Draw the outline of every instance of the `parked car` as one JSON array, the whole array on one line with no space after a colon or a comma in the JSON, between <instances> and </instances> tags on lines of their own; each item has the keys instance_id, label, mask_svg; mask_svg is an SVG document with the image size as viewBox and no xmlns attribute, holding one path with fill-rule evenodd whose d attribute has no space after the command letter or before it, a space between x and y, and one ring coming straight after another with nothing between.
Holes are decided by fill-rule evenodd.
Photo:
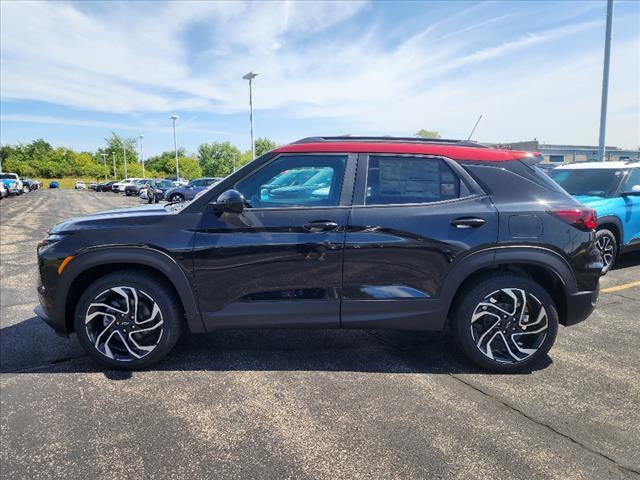
<instances>
[{"instance_id":1,"label":"parked car","mask_svg":"<svg viewBox=\"0 0 640 480\"><path fill-rule=\"evenodd\" d=\"M9 193L3 182L0 182L0 198L4 198L8 196L9 194Z\"/></svg>"},{"instance_id":2,"label":"parked car","mask_svg":"<svg viewBox=\"0 0 640 480\"><path fill-rule=\"evenodd\" d=\"M0 173L0 179L4 185L7 190L9 195L22 195L24 192L24 188L22 182L17 174L13 173Z\"/></svg>"},{"instance_id":3,"label":"parked car","mask_svg":"<svg viewBox=\"0 0 640 480\"><path fill-rule=\"evenodd\" d=\"M89 189L94 191L97 190L98 183L96 182L91 182L88 186Z\"/></svg>"},{"instance_id":4,"label":"parked car","mask_svg":"<svg viewBox=\"0 0 640 480\"><path fill-rule=\"evenodd\" d=\"M581 203L596 210L598 218L596 242L602 256L603 274L611 269L619 255L634 250L640 249L640 162L611 161L613 162L594 162L570 164L554 169L549 176Z\"/></svg>"},{"instance_id":5,"label":"parked car","mask_svg":"<svg viewBox=\"0 0 640 480\"><path fill-rule=\"evenodd\" d=\"M111 182L107 182L99 183L96 187L96 191L101 192L111 191L112 189L112 185L117 182L113 181L109 181Z\"/></svg>"},{"instance_id":6,"label":"parked car","mask_svg":"<svg viewBox=\"0 0 640 480\"><path fill-rule=\"evenodd\" d=\"M148 203L157 203L165 198L165 192L171 189L175 188L180 185L172 180L163 179L161 180L150 180L147 186L146 196L147 196Z\"/></svg>"},{"instance_id":7,"label":"parked car","mask_svg":"<svg viewBox=\"0 0 640 480\"><path fill-rule=\"evenodd\" d=\"M85 183L81 181L77 181L74 188L77 190L78 189L85 189L86 187Z\"/></svg>"},{"instance_id":8,"label":"parked car","mask_svg":"<svg viewBox=\"0 0 640 480\"><path fill-rule=\"evenodd\" d=\"M291 187L301 185L315 175L319 170L315 168L295 168L282 173L272 180L269 184L262 186L261 196L268 198L271 191L285 187Z\"/></svg>"},{"instance_id":9,"label":"parked car","mask_svg":"<svg viewBox=\"0 0 640 480\"><path fill-rule=\"evenodd\" d=\"M39 182L36 181L28 178L22 178L21 180L23 184L23 193L26 193L35 190L40 187L39 186Z\"/></svg>"},{"instance_id":10,"label":"parked car","mask_svg":"<svg viewBox=\"0 0 640 480\"><path fill-rule=\"evenodd\" d=\"M137 179L128 184L126 184L124 188L124 192L126 196L138 196L141 188L146 188L150 180L151 179Z\"/></svg>"},{"instance_id":11,"label":"parked car","mask_svg":"<svg viewBox=\"0 0 640 480\"><path fill-rule=\"evenodd\" d=\"M267 153L187 203L145 206L113 210L65 221L55 226L38 248L40 282L38 315L62 334L74 331L88 355L109 368L144 368L163 358L173 347L184 327L201 333L223 328L283 327L439 330L449 327L461 350L479 366L500 372L526 371L546 356L556 338L558 324L571 325L587 319L596 304L602 263L595 241L596 211L582 205L534 166L542 157L525 152L493 149L463 141L389 138L316 137L280 147ZM261 197L261 190L285 171L297 168L329 169L332 173L328 196L298 195L295 201Z\"/></svg>"},{"instance_id":12,"label":"parked car","mask_svg":"<svg viewBox=\"0 0 640 480\"><path fill-rule=\"evenodd\" d=\"M59 188L59 182L57 181L52 181L49 183L49 187L50 189Z\"/></svg>"},{"instance_id":13,"label":"parked car","mask_svg":"<svg viewBox=\"0 0 640 480\"><path fill-rule=\"evenodd\" d=\"M192 200L197 194L213 184L219 182L223 178L209 177L193 179L185 186L176 187L170 189L165 192L165 196L169 202L180 202Z\"/></svg>"}]
</instances>

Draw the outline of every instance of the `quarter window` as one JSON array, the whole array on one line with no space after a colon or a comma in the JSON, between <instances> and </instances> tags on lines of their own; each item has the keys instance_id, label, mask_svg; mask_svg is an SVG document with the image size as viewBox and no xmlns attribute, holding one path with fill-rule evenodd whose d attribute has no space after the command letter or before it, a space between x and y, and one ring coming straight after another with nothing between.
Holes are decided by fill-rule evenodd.
<instances>
[{"instance_id":1,"label":"quarter window","mask_svg":"<svg viewBox=\"0 0 640 480\"><path fill-rule=\"evenodd\" d=\"M428 203L459 198L462 190L463 195L468 195L468 191L454 172L443 160L430 158L394 156L370 156L367 177L366 205Z\"/></svg>"},{"instance_id":2,"label":"quarter window","mask_svg":"<svg viewBox=\"0 0 640 480\"><path fill-rule=\"evenodd\" d=\"M280 157L250 176L242 180L236 185L236 189L240 191L253 208L279 208L309 206L339 206L343 180L347 159L347 155L298 155Z\"/></svg>"}]
</instances>

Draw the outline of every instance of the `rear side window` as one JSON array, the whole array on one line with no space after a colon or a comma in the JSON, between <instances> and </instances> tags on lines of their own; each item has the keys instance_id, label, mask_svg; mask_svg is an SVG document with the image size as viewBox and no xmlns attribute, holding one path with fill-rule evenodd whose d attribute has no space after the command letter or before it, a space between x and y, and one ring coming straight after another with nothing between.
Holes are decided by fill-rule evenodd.
<instances>
[{"instance_id":1,"label":"rear side window","mask_svg":"<svg viewBox=\"0 0 640 480\"><path fill-rule=\"evenodd\" d=\"M430 158L397 156L370 156L367 175L366 204L373 205L429 203L458 198L461 196L461 183L459 178L443 160ZM462 184L462 195L468 195L468 191Z\"/></svg>"}]
</instances>

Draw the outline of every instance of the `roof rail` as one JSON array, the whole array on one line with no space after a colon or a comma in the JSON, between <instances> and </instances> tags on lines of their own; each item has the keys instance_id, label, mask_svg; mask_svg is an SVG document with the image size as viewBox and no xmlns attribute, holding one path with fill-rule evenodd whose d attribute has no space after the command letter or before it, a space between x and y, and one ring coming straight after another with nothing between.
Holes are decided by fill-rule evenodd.
<instances>
[{"instance_id":1,"label":"roof rail","mask_svg":"<svg viewBox=\"0 0 640 480\"><path fill-rule=\"evenodd\" d=\"M320 136L308 137L292 142L295 144L328 142L384 142L407 143L416 143L443 144L474 147L479 148L490 148L482 144L470 141L453 139L410 137L378 136L353 136L345 135L343 136Z\"/></svg>"}]
</instances>

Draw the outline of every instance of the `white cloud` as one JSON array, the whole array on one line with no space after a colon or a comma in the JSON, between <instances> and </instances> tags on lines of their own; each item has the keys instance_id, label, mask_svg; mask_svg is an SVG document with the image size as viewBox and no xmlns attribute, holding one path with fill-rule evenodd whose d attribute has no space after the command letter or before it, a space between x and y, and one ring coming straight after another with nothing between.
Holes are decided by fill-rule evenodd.
<instances>
[{"instance_id":1,"label":"white cloud","mask_svg":"<svg viewBox=\"0 0 640 480\"><path fill-rule=\"evenodd\" d=\"M93 111L122 113L192 111L235 113L246 109L246 83L239 78L250 69L261 73L255 84L255 108L277 110L286 118L330 117L342 131L408 134L421 127L438 129L448 136L465 136L479 113L485 114L477 132L480 139L505 141L536 137L552 142L592 143L596 137L601 75L601 48L578 48L555 55L553 50L585 31L600 35L601 22L583 21L506 36L495 35L507 24L514 24L517 13L508 13L513 4L505 4L498 15L482 15L487 5L478 4L437 21L426 21L421 32L404 32L400 28L390 37L374 22L353 20L369 10L367 3L337 2L238 2L121 2L79 4L32 2L1 2L1 98L36 100ZM636 147L639 140L639 35L614 44L607 142Z\"/></svg>"}]
</instances>

